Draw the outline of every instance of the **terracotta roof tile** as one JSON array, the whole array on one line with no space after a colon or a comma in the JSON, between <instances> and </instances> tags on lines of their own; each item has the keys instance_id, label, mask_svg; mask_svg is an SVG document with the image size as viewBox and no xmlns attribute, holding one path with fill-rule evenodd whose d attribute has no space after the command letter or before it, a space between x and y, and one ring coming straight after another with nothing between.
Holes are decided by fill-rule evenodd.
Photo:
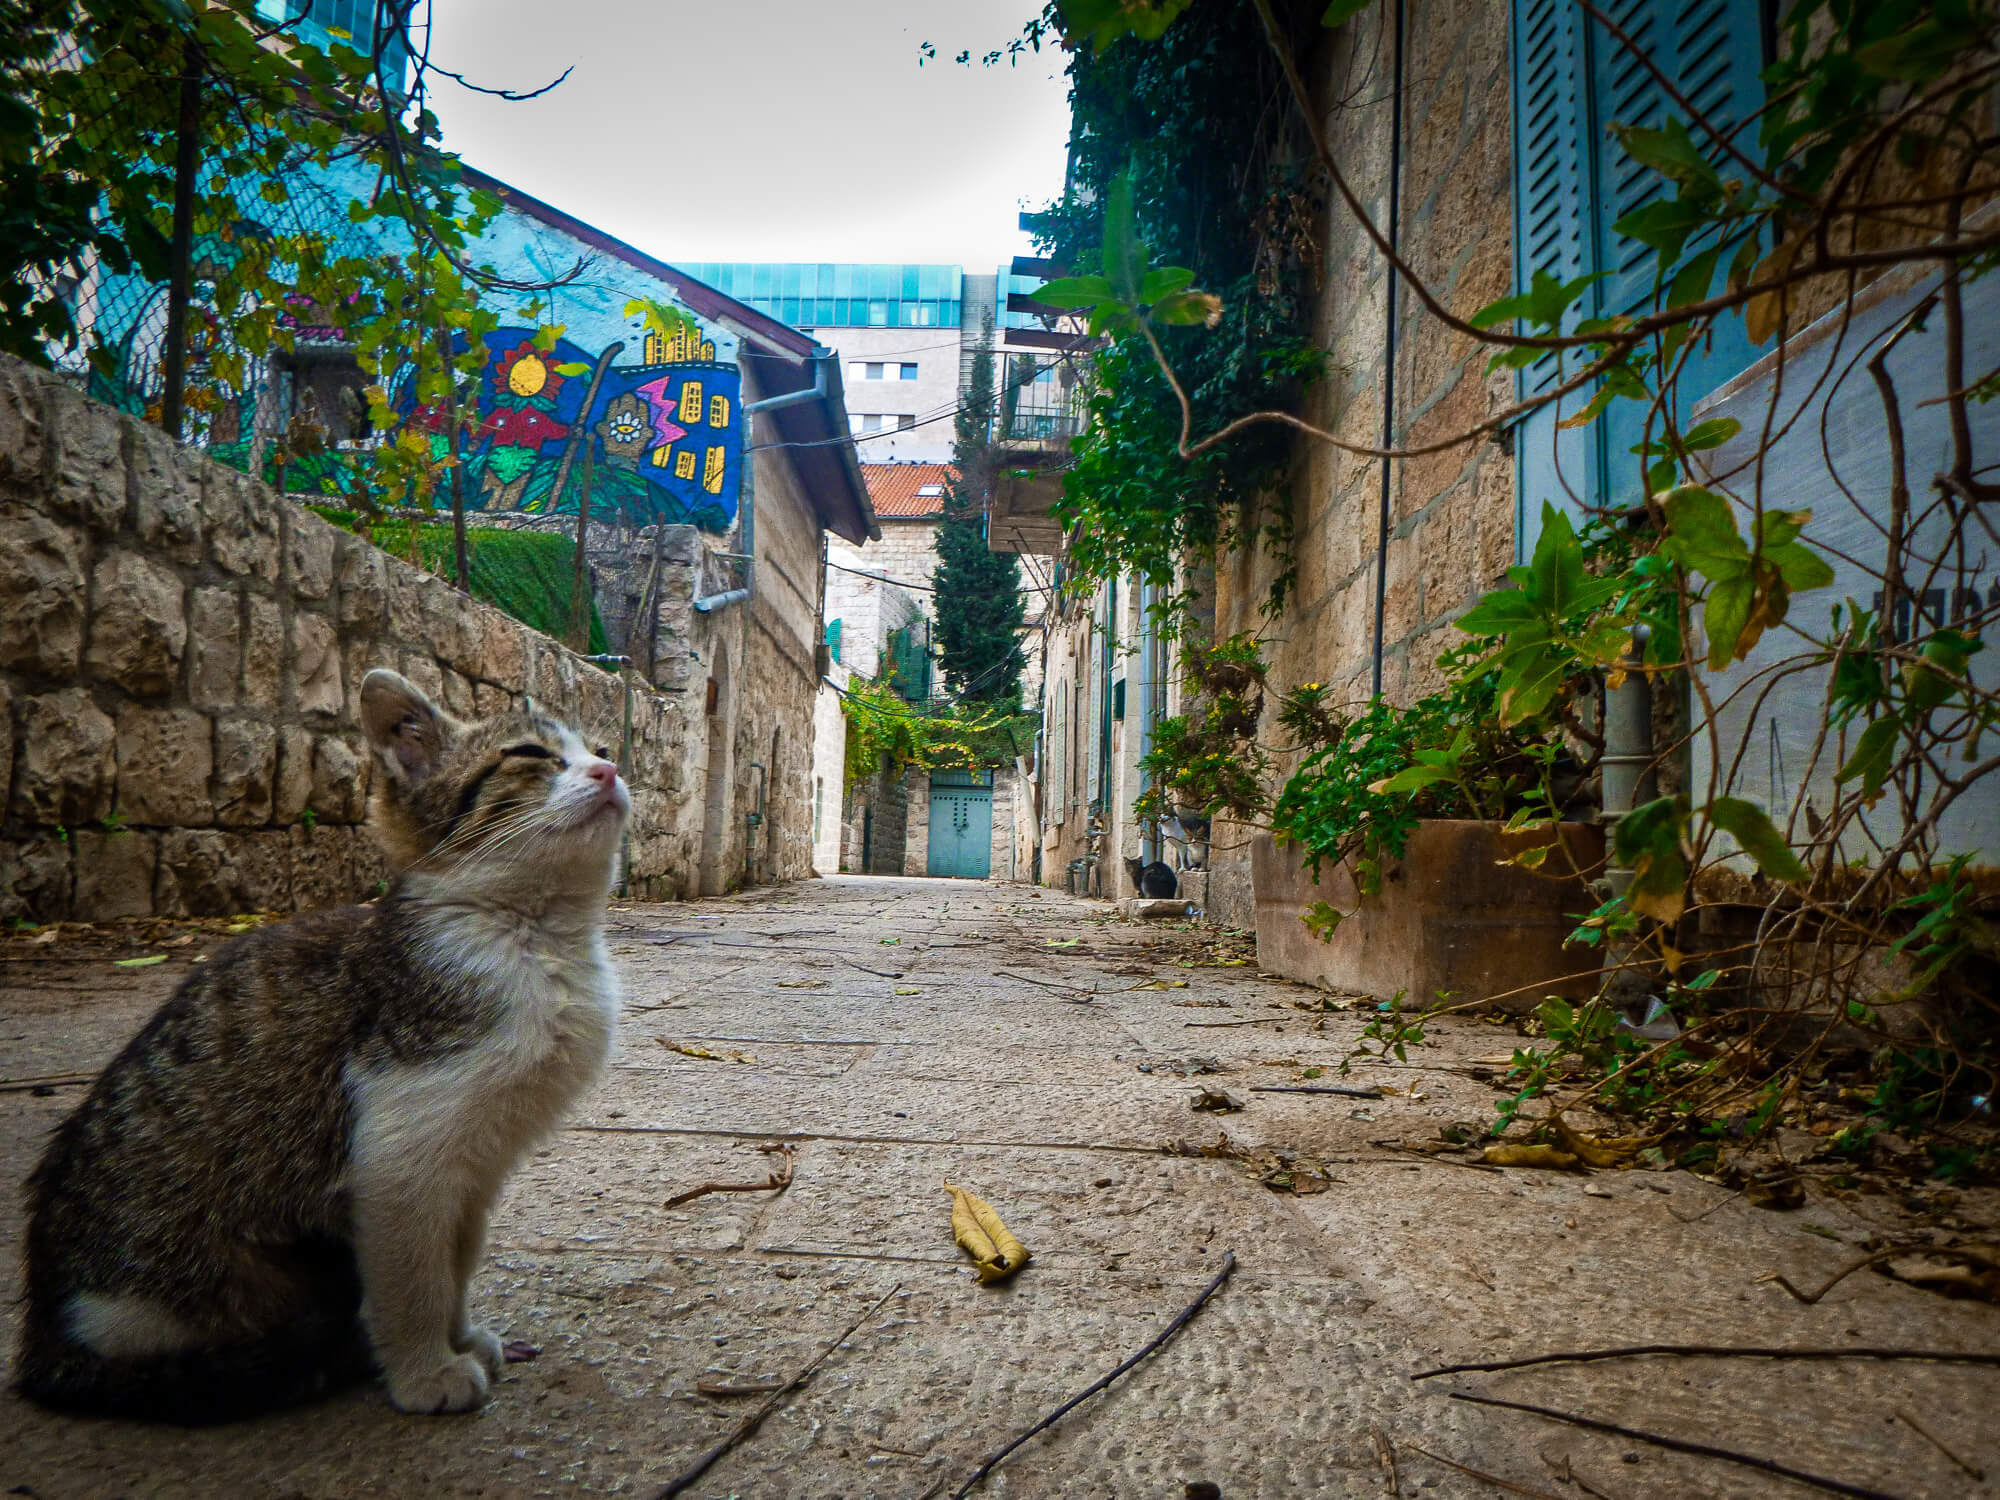
<instances>
[{"instance_id":1,"label":"terracotta roof tile","mask_svg":"<svg viewBox=\"0 0 2000 1500\"><path fill-rule=\"evenodd\" d=\"M946 488L956 478L955 471L948 464L918 463L864 464L860 466L877 517L918 517L943 514Z\"/></svg>"}]
</instances>

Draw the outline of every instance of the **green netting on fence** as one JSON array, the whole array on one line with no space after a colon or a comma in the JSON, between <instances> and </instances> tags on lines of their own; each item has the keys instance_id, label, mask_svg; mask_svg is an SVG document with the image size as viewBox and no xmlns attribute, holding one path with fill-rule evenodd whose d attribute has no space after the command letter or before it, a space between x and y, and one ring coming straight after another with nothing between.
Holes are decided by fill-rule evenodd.
<instances>
[{"instance_id":1,"label":"green netting on fence","mask_svg":"<svg viewBox=\"0 0 2000 1500\"><path fill-rule=\"evenodd\" d=\"M574 541L560 533L488 528L467 528L468 580L471 594L532 628L560 639L565 635L574 564ZM452 576L453 532L450 525L416 524L415 529L416 560L426 569L446 577ZM397 520L379 521L370 532L373 543L390 555L407 560L411 555L411 522ZM593 601L588 650L595 655L608 651L604 626ZM351 530L356 515L350 511L312 505L314 511L334 524Z\"/></svg>"}]
</instances>

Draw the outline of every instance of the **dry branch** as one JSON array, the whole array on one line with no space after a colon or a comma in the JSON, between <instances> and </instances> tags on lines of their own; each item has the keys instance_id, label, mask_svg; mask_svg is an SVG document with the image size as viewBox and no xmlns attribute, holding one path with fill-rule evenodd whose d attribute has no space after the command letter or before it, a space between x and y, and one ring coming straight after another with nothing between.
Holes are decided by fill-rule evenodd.
<instances>
[{"instance_id":1,"label":"dry branch","mask_svg":"<svg viewBox=\"0 0 2000 1500\"><path fill-rule=\"evenodd\" d=\"M726 1183L709 1181L667 1199L662 1207L672 1208L711 1193L769 1191L781 1193L791 1185L795 1163L794 1148L788 1143L773 1143L760 1146L758 1151L766 1153L782 1153L782 1160L763 1182L751 1183Z\"/></svg>"},{"instance_id":2,"label":"dry branch","mask_svg":"<svg viewBox=\"0 0 2000 1500\"><path fill-rule=\"evenodd\" d=\"M1793 1469L1774 1460L1706 1444L1692 1442L1558 1410L1464 1392L1450 1392L1451 1399L1486 1406L1526 1412L1571 1425L1641 1441L1671 1451L1718 1459L1774 1474L1817 1488L1862 1500L1902 1500L1889 1493Z\"/></svg>"},{"instance_id":3,"label":"dry branch","mask_svg":"<svg viewBox=\"0 0 2000 1500\"><path fill-rule=\"evenodd\" d=\"M652 1495L651 1500L671 1500L697 1481L716 1461L751 1435L766 1417L792 1392L805 1382L815 1370L882 1307L903 1288L900 1281L865 1312L837 1338L753 1412L732 1432Z\"/></svg>"},{"instance_id":4,"label":"dry branch","mask_svg":"<svg viewBox=\"0 0 2000 1500\"><path fill-rule=\"evenodd\" d=\"M1501 1361L1456 1364L1419 1371L1408 1377L1414 1381L1452 1374L1510 1370L1555 1363L1579 1363L1610 1359L1656 1356L1783 1359L1814 1361L1861 1359L1947 1363L2000 1366L2000 1353L1945 1351L1874 1347L1773 1347L1655 1344L1552 1353Z\"/></svg>"},{"instance_id":5,"label":"dry branch","mask_svg":"<svg viewBox=\"0 0 2000 1500\"><path fill-rule=\"evenodd\" d=\"M1117 1379L1164 1345L1195 1316L1236 1269L1237 1261L1233 1251L1225 1251L1221 1268L1199 1295L1152 1340L1111 1372L1059 1407L986 1459L952 1496L952 1500L962 1500L1005 1458L1032 1437L1052 1426L1063 1416L1089 1398L1107 1388Z\"/></svg>"}]
</instances>

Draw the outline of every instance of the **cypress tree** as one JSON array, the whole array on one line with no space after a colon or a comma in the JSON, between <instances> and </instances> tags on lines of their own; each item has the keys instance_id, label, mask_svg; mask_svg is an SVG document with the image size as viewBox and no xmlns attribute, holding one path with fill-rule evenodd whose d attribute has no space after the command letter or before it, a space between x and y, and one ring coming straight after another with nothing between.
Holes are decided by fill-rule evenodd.
<instances>
[{"instance_id":1,"label":"cypress tree","mask_svg":"<svg viewBox=\"0 0 2000 1500\"><path fill-rule=\"evenodd\" d=\"M1025 657L1019 634L1025 612L1016 557L989 550L985 534L985 518L997 465L991 450L989 426L994 404L994 367L992 351L982 348L974 354L964 402L955 421L954 464L958 476L948 489L938 540L939 566L934 579L941 667L950 694L964 701L1017 706Z\"/></svg>"}]
</instances>

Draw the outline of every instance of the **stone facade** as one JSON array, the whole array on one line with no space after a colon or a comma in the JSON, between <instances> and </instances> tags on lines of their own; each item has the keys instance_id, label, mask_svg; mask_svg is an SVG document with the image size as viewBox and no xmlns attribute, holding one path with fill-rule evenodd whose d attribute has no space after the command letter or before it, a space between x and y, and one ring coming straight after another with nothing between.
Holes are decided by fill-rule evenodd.
<instances>
[{"instance_id":1,"label":"stone facade","mask_svg":"<svg viewBox=\"0 0 2000 1500\"><path fill-rule=\"evenodd\" d=\"M371 666L393 666L461 717L490 713L529 692L608 746L621 746L630 691L631 891L652 899L807 873L818 520L782 459L756 465L762 516L756 598L688 625L674 687L629 683L225 467L183 452L158 431L81 397L54 376L0 359L0 768L0 917L37 920L282 911L366 896L387 873L362 829L371 764L356 724L360 680ZM705 713L707 678L723 678L714 714Z\"/></svg>"},{"instance_id":2,"label":"stone facade","mask_svg":"<svg viewBox=\"0 0 2000 1500\"><path fill-rule=\"evenodd\" d=\"M1451 622L1515 562L1515 475L1511 451L1493 440L1390 463L1387 535L1380 524L1383 463L1301 441L1294 466L1296 586L1279 629L1264 631L1259 611L1278 565L1259 549L1232 553L1217 570L1215 630L1267 634L1273 689L1324 681L1358 705L1379 687L1391 701L1406 703L1443 685L1434 659L1452 643ZM1402 110L1400 248L1414 271L1461 318L1513 289L1513 207L1508 8L1498 0L1427 0L1408 14L1404 96L1364 86L1369 70L1395 43L1377 31L1393 13L1368 10L1334 34L1319 81L1329 145L1376 223L1387 224L1392 110ZM1388 269L1351 215L1330 195L1324 238L1325 279L1315 328L1332 370L1302 414L1348 441L1374 445L1382 440L1384 381L1393 361L1395 397L1390 436L1396 446L1418 446L1469 428L1513 402L1512 372L1485 373L1490 352L1445 326L1399 284L1393 346L1388 339ZM1249 829L1217 827L1207 912L1217 920L1248 927L1254 921ZM1382 597L1381 630L1375 629L1378 581Z\"/></svg>"},{"instance_id":3,"label":"stone facade","mask_svg":"<svg viewBox=\"0 0 2000 1500\"><path fill-rule=\"evenodd\" d=\"M1357 706L1379 690L1405 703L1441 685L1434 658L1451 643L1451 622L1515 561L1515 486L1512 454L1495 441L1392 462L1386 530L1381 524L1383 464L1300 439L1292 473L1294 589L1276 626L1259 612L1285 562L1261 547L1240 549L1221 559L1200 623L1222 636L1242 631L1264 638L1273 689L1328 682ZM1367 10L1329 36L1315 80L1330 148L1375 223L1386 226L1394 110L1401 110L1400 248L1414 270L1460 318L1510 291L1513 279L1512 154L1507 7L1498 0L1424 0L1409 11L1403 96L1369 83L1395 44L1378 30L1394 12ZM1354 444L1380 444L1385 382L1393 368L1392 443L1414 447L1471 427L1513 401L1512 373L1486 374L1488 352L1446 327L1400 285L1390 338L1387 266L1335 194L1328 194L1315 339L1328 353L1329 378L1316 386L1302 415ZM1097 756L1097 599L1077 604L1048 632L1045 725L1062 700L1070 743L1058 758L1045 746L1037 787L1043 882L1062 885L1067 863L1090 852L1086 759ZM1140 749L1129 691L1124 720L1112 723L1108 812L1103 895L1123 894L1129 882L1111 856L1139 853L1140 831L1128 819ZM1254 922L1249 830L1220 823L1214 828L1206 915L1233 926ZM1178 711L1176 690L1160 691L1159 712ZM1066 793L1048 784L1051 766L1068 780ZM1120 579L1119 598L1130 598L1133 580Z\"/></svg>"}]
</instances>

